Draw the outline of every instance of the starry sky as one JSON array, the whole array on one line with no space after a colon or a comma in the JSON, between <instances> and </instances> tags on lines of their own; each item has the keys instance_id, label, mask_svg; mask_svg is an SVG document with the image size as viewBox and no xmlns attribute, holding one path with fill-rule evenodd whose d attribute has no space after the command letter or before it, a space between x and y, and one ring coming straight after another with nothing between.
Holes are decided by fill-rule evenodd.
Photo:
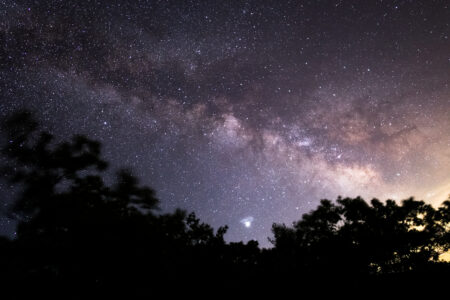
<instances>
[{"instance_id":1,"label":"starry sky","mask_svg":"<svg viewBox=\"0 0 450 300\"><path fill-rule=\"evenodd\" d=\"M450 185L450 1L283 1L192 1L125 1L107 0L85 1L28 1L2 0L0 4L0 111L1 118L20 108L32 109L44 127L61 139L78 132L103 142L104 155L114 168L129 166L142 182L156 189L162 212L170 212L178 207L193 211L204 221L215 227L228 225L227 241L257 239L264 248L268 246L272 222L289 224L316 207L322 198L335 199L338 195L397 200L412 196L436 205L447 199ZM1 182L3 211L9 206L15 192ZM0 234L14 233L14 223L2 216Z\"/></svg>"}]
</instances>

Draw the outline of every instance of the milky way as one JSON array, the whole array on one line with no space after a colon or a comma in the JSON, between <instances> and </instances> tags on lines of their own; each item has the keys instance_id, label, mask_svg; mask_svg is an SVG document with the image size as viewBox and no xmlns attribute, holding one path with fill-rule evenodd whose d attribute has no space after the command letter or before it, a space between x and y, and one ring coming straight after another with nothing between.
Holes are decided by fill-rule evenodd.
<instances>
[{"instance_id":1,"label":"milky way","mask_svg":"<svg viewBox=\"0 0 450 300\"><path fill-rule=\"evenodd\" d=\"M450 5L448 1L90 1L11 1L0 2L0 109L2 117L19 108L34 110L42 124L61 138L74 133L82 133L103 143L105 157L114 167L129 166L144 183L156 189L163 213L179 207L195 212L204 221L216 227L227 224L229 228L226 238L230 241L257 239L263 247L268 245L271 223L290 223L315 207L322 198L335 199L338 195L401 199L412 195L437 205L445 200L450 190ZM14 193L2 182L4 208L8 207ZM4 216L0 231L9 235L14 231L13 224ZM251 218L251 226L241 222Z\"/></svg>"}]
</instances>

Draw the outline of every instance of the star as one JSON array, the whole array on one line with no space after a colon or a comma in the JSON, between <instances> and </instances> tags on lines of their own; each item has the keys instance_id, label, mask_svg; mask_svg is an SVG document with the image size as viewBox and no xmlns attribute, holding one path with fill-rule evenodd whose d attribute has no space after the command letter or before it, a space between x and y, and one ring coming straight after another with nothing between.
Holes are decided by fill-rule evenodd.
<instances>
[{"instance_id":1,"label":"star","mask_svg":"<svg viewBox=\"0 0 450 300\"><path fill-rule=\"evenodd\" d=\"M254 222L254 218L251 216L249 216L244 218L240 221L246 228L250 228L252 225L253 220Z\"/></svg>"},{"instance_id":2,"label":"star","mask_svg":"<svg viewBox=\"0 0 450 300\"><path fill-rule=\"evenodd\" d=\"M448 22L448 5L440 1L423 1L405 2L391 15L394 6L388 0L372 5L355 0L317 6L305 3L301 7L291 1L257 1L251 6L235 1L213 1L215 5L199 5L191 0L180 6L176 1L152 2L150 10L146 1L128 1L126 6L111 4L106 0L96 1L107 5L93 5L86 1L69 0L43 8L34 0L24 7L13 0L5 2L4 26L0 28L3 51L0 76L0 119L17 109L26 108L35 112L39 122L59 139L69 138L76 133L100 141L103 156L113 169L130 168L141 181L155 190L165 213L179 208L194 212L216 227L228 225L227 241L258 240L263 247L268 247L273 222L290 224L317 206L323 197L332 200L339 196L386 199L395 193L396 199L412 196L434 204L444 201L448 192L450 161L449 147L450 133L449 105L450 81L447 35L443 30ZM12 205L17 193L0 183L2 202ZM0 216L0 233L13 235L15 222L2 220Z\"/></svg>"}]
</instances>

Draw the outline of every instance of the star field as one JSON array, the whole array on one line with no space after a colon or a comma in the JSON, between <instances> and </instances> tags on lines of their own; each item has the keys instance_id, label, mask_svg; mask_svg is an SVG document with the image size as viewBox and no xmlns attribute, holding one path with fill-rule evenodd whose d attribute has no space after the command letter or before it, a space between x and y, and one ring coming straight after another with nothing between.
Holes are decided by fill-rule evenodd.
<instances>
[{"instance_id":1,"label":"star field","mask_svg":"<svg viewBox=\"0 0 450 300\"><path fill-rule=\"evenodd\" d=\"M255 239L265 248L272 223L290 223L317 206L321 198L335 199L338 195L400 199L412 196L440 205L450 192L450 5L448 1L99 1L4 1L0 2L0 112L3 117L19 108L28 108L36 112L42 124L61 139L78 132L102 142L105 157L114 167L129 166L142 181L155 189L160 200L162 211L171 211L178 207L193 211L204 221L216 227L226 224L230 227L225 239L232 241ZM16 192L1 182L5 210ZM11 235L14 231L14 224L3 216L0 232Z\"/></svg>"}]
</instances>

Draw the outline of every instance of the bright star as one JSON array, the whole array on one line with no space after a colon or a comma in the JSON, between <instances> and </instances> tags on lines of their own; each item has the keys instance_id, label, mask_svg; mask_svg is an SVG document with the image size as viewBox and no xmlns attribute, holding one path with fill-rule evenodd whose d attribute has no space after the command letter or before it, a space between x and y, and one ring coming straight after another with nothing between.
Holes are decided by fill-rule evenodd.
<instances>
[{"instance_id":1,"label":"bright star","mask_svg":"<svg viewBox=\"0 0 450 300\"><path fill-rule=\"evenodd\" d=\"M246 228L250 228L254 219L252 216L247 216L249 217L246 217L241 220L240 219L240 223L242 223Z\"/></svg>"}]
</instances>

